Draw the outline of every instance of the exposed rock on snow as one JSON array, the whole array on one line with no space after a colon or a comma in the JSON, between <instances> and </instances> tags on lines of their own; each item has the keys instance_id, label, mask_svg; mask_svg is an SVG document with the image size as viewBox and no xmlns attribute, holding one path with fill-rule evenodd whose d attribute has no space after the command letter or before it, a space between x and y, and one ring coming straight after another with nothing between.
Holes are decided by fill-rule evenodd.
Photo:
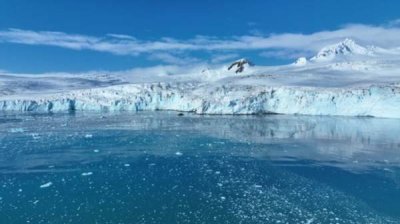
<instances>
[{"instance_id":1,"label":"exposed rock on snow","mask_svg":"<svg viewBox=\"0 0 400 224\"><path fill-rule=\"evenodd\" d=\"M253 62L252 64L249 60L243 58L241 59L240 59L232 63L228 68L228 70L235 69L235 73L240 73L244 71L245 67L253 66Z\"/></svg>"}]
</instances>

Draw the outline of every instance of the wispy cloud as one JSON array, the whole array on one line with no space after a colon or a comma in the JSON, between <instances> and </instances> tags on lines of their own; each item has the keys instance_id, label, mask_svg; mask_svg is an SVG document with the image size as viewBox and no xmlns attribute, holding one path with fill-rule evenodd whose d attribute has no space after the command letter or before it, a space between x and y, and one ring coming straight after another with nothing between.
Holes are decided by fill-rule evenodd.
<instances>
[{"instance_id":1,"label":"wispy cloud","mask_svg":"<svg viewBox=\"0 0 400 224\"><path fill-rule=\"evenodd\" d=\"M164 40L151 42L147 42L134 39L133 37L127 38L129 35L117 35L113 34L102 37L97 37L75 34L68 34L61 32L37 31L14 29L8 29L10 30L0 31L0 42L6 42L31 45L40 45L55 46L75 50L90 50L102 52L106 52L118 55L136 55L143 53L166 50L187 49L189 48L188 44L181 43L170 40Z\"/></svg>"},{"instance_id":2,"label":"wispy cloud","mask_svg":"<svg viewBox=\"0 0 400 224\"><path fill-rule=\"evenodd\" d=\"M148 58L151 60L155 61L159 61L170 64L181 65L191 64L198 63L202 60L199 59L194 57L184 56L179 55L179 56L174 55L170 53L164 52L157 52L159 53L154 53L150 54Z\"/></svg>"},{"instance_id":3,"label":"wispy cloud","mask_svg":"<svg viewBox=\"0 0 400 224\"><path fill-rule=\"evenodd\" d=\"M37 31L15 29L11 29L0 31L0 42L4 42L31 45L43 45L60 47L75 50L89 50L101 52L106 52L118 55L139 55L145 53L150 55L153 60L157 59L176 63L180 63L181 58L170 54L171 51L187 52L200 51L214 52L217 56L222 51L248 51L252 50L265 51L272 51L272 53L263 53L272 56L274 52L278 52L277 56L281 57L285 55L282 51L287 51L286 55L290 56L289 52L296 52L296 54L315 52L325 45L334 43L348 37L353 38L360 43L370 45L376 45L382 47L391 48L400 46L400 27L393 25L399 23L395 20L392 25L375 26L359 24L351 24L335 30L322 31L309 34L293 33L272 34L264 36L256 35L237 36L225 38L220 38L204 36L198 36L190 39L184 40L169 38L163 38L153 41L140 40L128 35L120 34L109 34L103 37L99 37L76 34L69 34L61 32Z\"/></svg>"},{"instance_id":4,"label":"wispy cloud","mask_svg":"<svg viewBox=\"0 0 400 224\"><path fill-rule=\"evenodd\" d=\"M237 59L241 56L239 54L235 53L231 53L229 54L218 54L213 56L211 60L211 63L217 64L218 63L225 62L233 59Z\"/></svg>"},{"instance_id":5,"label":"wispy cloud","mask_svg":"<svg viewBox=\"0 0 400 224\"><path fill-rule=\"evenodd\" d=\"M120 34L116 34L110 33L111 34L107 34L107 36L119 39L134 40L138 40L134 37L129 35Z\"/></svg>"},{"instance_id":6,"label":"wispy cloud","mask_svg":"<svg viewBox=\"0 0 400 224\"><path fill-rule=\"evenodd\" d=\"M312 51L308 52L304 51L286 50L272 50L268 51L264 51L259 54L259 56L266 58L270 58L287 59L295 59L301 57L307 57L312 56L313 52Z\"/></svg>"}]
</instances>

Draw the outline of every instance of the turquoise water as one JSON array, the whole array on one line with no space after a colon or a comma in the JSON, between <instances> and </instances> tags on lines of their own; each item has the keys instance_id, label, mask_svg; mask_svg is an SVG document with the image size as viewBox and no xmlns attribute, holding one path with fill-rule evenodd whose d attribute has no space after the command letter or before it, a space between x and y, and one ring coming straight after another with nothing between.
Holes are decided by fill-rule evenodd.
<instances>
[{"instance_id":1,"label":"turquoise water","mask_svg":"<svg viewBox=\"0 0 400 224\"><path fill-rule=\"evenodd\" d=\"M0 223L211 223L400 223L400 120L365 118L288 116L202 116L186 114L178 117L176 112L148 112L144 113L32 114L0 114Z\"/></svg>"}]
</instances>

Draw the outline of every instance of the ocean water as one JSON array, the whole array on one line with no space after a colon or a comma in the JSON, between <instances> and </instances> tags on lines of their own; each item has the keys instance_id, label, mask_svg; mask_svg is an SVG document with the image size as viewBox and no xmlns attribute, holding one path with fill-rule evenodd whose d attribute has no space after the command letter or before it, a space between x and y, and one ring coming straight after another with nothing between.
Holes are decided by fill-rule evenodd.
<instances>
[{"instance_id":1,"label":"ocean water","mask_svg":"<svg viewBox=\"0 0 400 224\"><path fill-rule=\"evenodd\" d=\"M274 115L270 116L203 116L187 114L178 117L176 112L144 112L136 113L17 114L13 113L0 114L0 224L27 223L156 223L164 224L185 223L335 223L400 223L400 120L392 119Z\"/></svg>"}]
</instances>

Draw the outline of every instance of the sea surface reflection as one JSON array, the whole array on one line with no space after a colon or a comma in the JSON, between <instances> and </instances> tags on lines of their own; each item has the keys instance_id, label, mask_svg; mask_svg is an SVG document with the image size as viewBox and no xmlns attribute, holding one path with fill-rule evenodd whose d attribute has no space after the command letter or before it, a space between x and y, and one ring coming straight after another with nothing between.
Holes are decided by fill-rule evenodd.
<instances>
[{"instance_id":1,"label":"sea surface reflection","mask_svg":"<svg viewBox=\"0 0 400 224\"><path fill-rule=\"evenodd\" d=\"M176 112L142 112L137 113L16 114L6 113L0 115L0 217L1 223L179 223L400 223L400 120L392 119L274 115L270 116L203 116L188 114L178 117Z\"/></svg>"}]
</instances>

